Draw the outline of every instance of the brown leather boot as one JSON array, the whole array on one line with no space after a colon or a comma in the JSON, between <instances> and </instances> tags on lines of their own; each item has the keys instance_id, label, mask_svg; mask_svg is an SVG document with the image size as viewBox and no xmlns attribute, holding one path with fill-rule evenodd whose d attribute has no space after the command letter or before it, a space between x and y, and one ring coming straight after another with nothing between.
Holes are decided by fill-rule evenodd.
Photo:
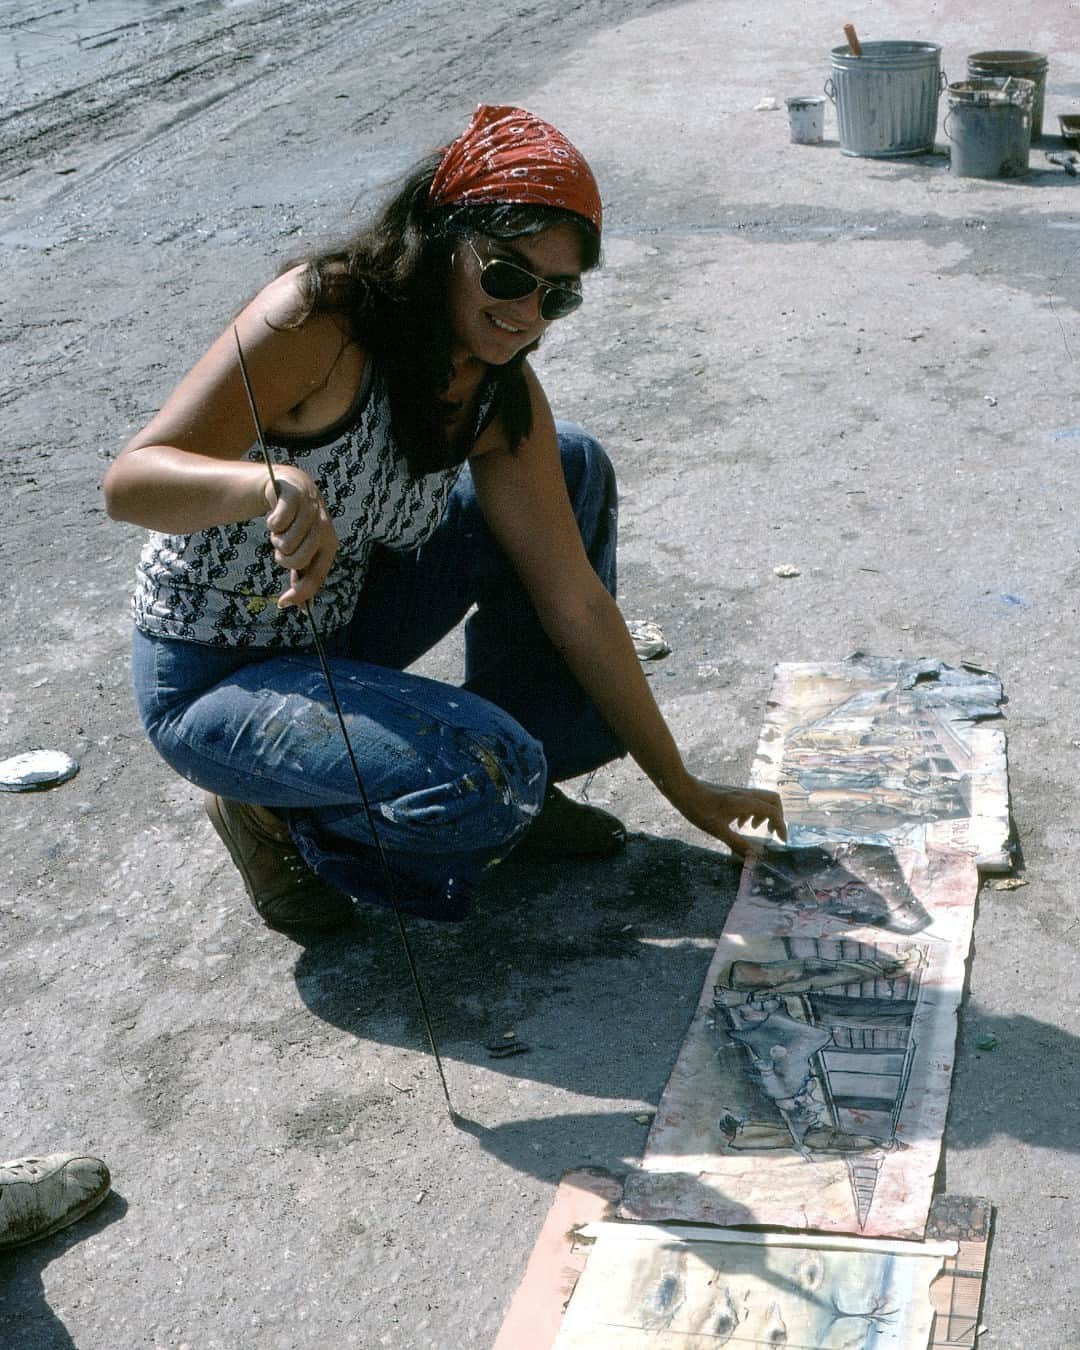
<instances>
[{"instance_id":1,"label":"brown leather boot","mask_svg":"<svg viewBox=\"0 0 1080 1350\"><path fill-rule=\"evenodd\" d=\"M611 857L625 848L627 835L625 827L614 815L597 807L571 799L551 784L547 789L541 811L513 852L520 857L555 860L572 858L599 859Z\"/></svg>"},{"instance_id":2,"label":"brown leather boot","mask_svg":"<svg viewBox=\"0 0 1080 1350\"><path fill-rule=\"evenodd\" d=\"M270 823L271 812L208 793L205 797L205 808L211 823L228 850L241 875L250 898L257 912L270 927L283 930L307 928L327 930L341 926L352 918L353 906L350 898L319 880L303 861L284 822Z\"/></svg>"}]
</instances>

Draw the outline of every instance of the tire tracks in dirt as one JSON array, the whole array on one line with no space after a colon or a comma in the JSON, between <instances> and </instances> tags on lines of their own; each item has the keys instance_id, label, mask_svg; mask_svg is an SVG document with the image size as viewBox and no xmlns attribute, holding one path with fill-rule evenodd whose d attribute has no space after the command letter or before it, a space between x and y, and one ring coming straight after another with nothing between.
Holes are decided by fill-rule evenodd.
<instances>
[{"instance_id":1,"label":"tire tracks in dirt","mask_svg":"<svg viewBox=\"0 0 1080 1350\"><path fill-rule=\"evenodd\" d=\"M665 6L670 0L584 0L508 5L482 0L471 7L467 26L454 0L367 0L308 0L303 4L265 2L197 15L185 26L185 39L162 48L162 31L137 38L145 48L105 75L78 81L0 115L0 195L12 204L6 227L20 228L36 215L78 198L86 205L123 189L114 172L142 154L190 156L193 146L222 129L237 129L305 86L316 92L338 73L348 70L359 105L351 127L376 125L428 105L434 113L487 74L494 90L557 58L550 39L556 27L567 49L597 26Z\"/></svg>"},{"instance_id":2,"label":"tire tracks in dirt","mask_svg":"<svg viewBox=\"0 0 1080 1350\"><path fill-rule=\"evenodd\" d=\"M279 92L303 80L311 62L329 48L340 48L347 32L387 26L389 7L372 0L366 13L348 0L314 5L276 4L243 11L229 10L195 21L193 35L163 50L145 52L103 77L83 81L0 116L0 183L18 188L19 209L11 222L16 225L31 212L52 206L90 187L100 189L102 177L171 133L182 130L219 105L243 99L257 83L273 80ZM57 160L66 155L75 162L61 170L67 181L55 184Z\"/></svg>"}]
</instances>

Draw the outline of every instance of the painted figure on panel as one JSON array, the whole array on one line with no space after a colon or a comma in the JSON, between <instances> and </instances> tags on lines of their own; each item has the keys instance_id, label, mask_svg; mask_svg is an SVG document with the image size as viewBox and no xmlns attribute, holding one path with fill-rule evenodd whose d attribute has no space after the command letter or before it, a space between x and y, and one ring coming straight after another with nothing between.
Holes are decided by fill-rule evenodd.
<instances>
[{"instance_id":1,"label":"painted figure on panel","mask_svg":"<svg viewBox=\"0 0 1080 1350\"><path fill-rule=\"evenodd\" d=\"M839 844L833 846L779 849L766 847L755 862L751 894L780 906L789 906L798 911L815 910L856 925L873 926L904 934L918 933L930 925L931 917L909 887L892 848L883 845Z\"/></svg>"},{"instance_id":2,"label":"painted figure on panel","mask_svg":"<svg viewBox=\"0 0 1080 1350\"><path fill-rule=\"evenodd\" d=\"M918 998L923 955L918 947L884 950L849 940L803 940L774 943L783 960L736 960L722 970L713 991L718 1026L746 1053L748 1077L757 1095L752 1112L723 1108L718 1121L728 1149L740 1151L793 1149L809 1160L821 1155L846 1156L859 1223L864 1223L874 1196L880 1157L897 1147L896 1125L903 1102L915 1047L910 1035Z\"/></svg>"}]
</instances>

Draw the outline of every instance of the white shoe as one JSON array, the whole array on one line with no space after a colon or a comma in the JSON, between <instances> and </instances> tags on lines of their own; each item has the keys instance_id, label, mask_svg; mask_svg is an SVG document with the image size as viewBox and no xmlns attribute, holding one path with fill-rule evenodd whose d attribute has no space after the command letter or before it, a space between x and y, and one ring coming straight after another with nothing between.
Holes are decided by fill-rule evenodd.
<instances>
[{"instance_id":1,"label":"white shoe","mask_svg":"<svg viewBox=\"0 0 1080 1350\"><path fill-rule=\"evenodd\" d=\"M103 1201L109 1192L111 1180L107 1165L99 1159L72 1154L54 1154L43 1157L26 1157L0 1163L0 1251L20 1246L48 1236L79 1219Z\"/></svg>"}]
</instances>

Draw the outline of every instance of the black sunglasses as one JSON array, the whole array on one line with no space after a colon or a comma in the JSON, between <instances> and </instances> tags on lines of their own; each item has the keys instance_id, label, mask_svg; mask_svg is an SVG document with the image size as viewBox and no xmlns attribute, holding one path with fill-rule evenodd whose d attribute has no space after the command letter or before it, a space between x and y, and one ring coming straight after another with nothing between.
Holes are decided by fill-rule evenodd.
<instances>
[{"instance_id":1,"label":"black sunglasses","mask_svg":"<svg viewBox=\"0 0 1080 1350\"><path fill-rule=\"evenodd\" d=\"M550 321L565 317L581 305L583 297L580 291L556 284L536 276L522 267L506 259L496 258L485 262L470 239L466 241L481 265L479 277L481 288L491 298L502 301L520 300L541 289L540 313L545 320Z\"/></svg>"}]
</instances>

